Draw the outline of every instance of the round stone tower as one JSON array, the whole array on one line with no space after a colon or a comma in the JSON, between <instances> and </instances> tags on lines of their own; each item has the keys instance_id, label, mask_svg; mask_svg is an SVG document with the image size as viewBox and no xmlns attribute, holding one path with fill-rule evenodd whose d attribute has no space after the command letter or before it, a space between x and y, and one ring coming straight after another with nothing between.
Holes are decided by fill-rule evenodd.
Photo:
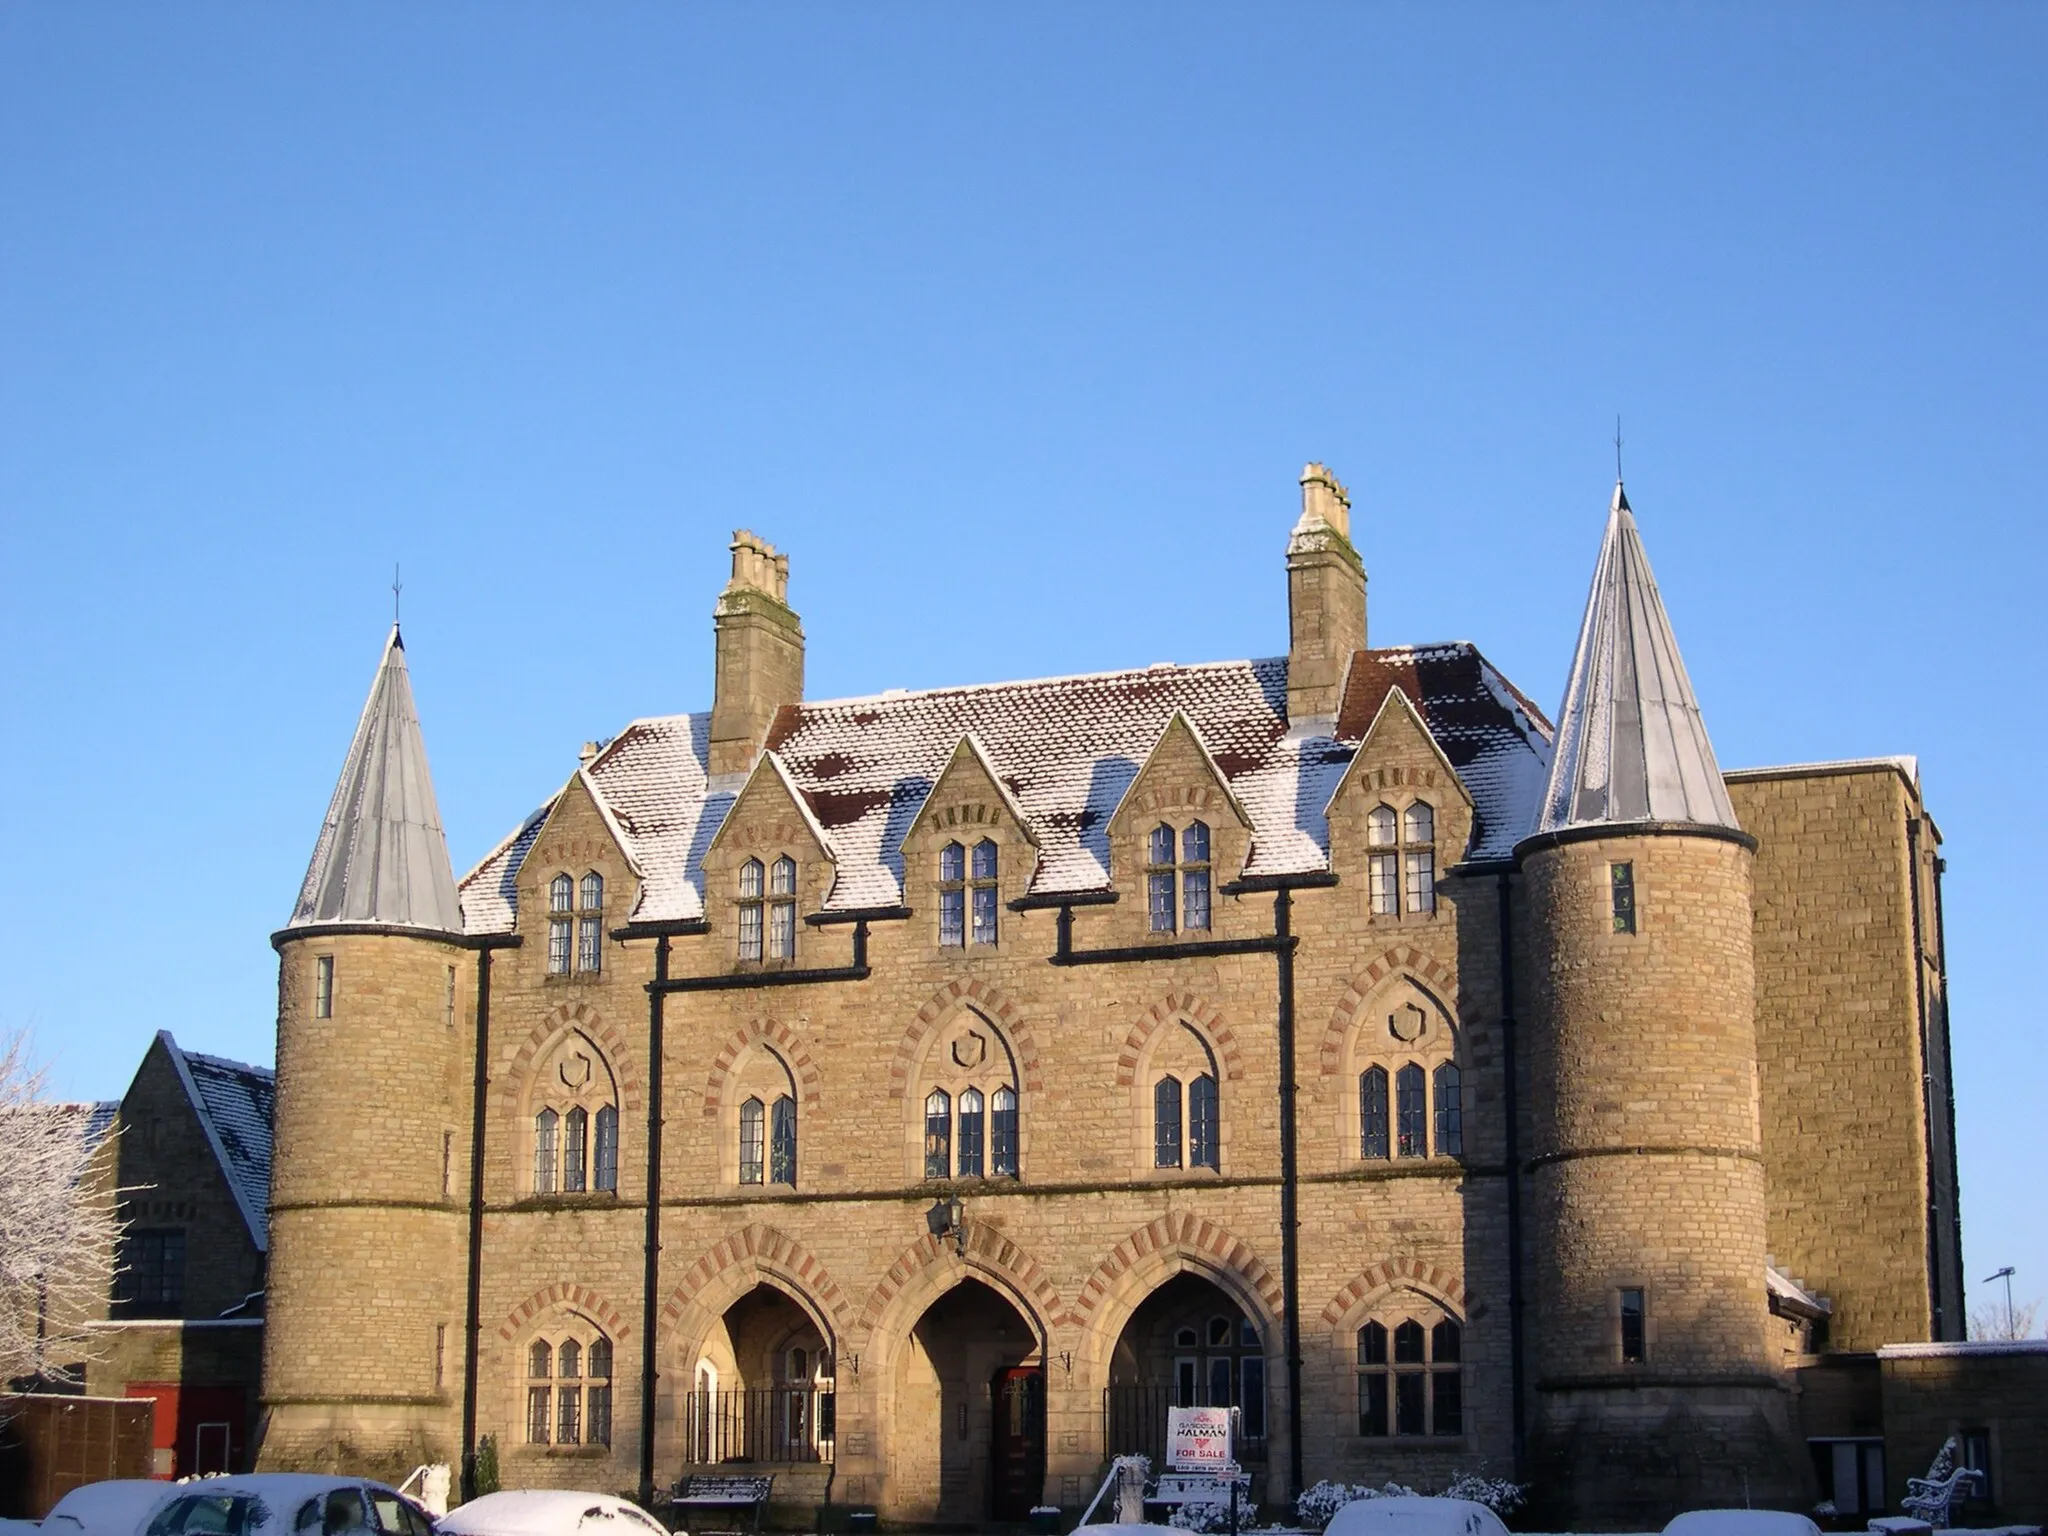
<instances>
[{"instance_id":1,"label":"round stone tower","mask_svg":"<svg viewBox=\"0 0 2048 1536\"><path fill-rule=\"evenodd\" d=\"M1531 1135L1526 1158L1534 1313L1529 1331L1530 1473L1547 1518L1654 1526L1688 1506L1793 1503L1807 1494L1785 1380L1770 1347L1753 974L1752 839L1738 827L1626 500L1618 484L1558 726L1553 766L1537 831L1517 848L1527 922Z\"/></svg>"},{"instance_id":2,"label":"round stone tower","mask_svg":"<svg viewBox=\"0 0 2048 1536\"><path fill-rule=\"evenodd\" d=\"M471 967L398 630L395 626L357 729L290 924L272 938L280 961L276 1105L263 1396L268 1422L260 1453L260 1469L365 1472L397 1481L418 1464L458 1460L466 1229Z\"/></svg>"}]
</instances>

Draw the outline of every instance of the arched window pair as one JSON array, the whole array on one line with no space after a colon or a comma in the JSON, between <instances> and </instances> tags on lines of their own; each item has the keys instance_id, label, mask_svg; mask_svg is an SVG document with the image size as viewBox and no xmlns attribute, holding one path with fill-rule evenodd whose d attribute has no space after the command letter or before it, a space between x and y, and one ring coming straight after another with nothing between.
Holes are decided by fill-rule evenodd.
<instances>
[{"instance_id":1,"label":"arched window pair","mask_svg":"<svg viewBox=\"0 0 2048 1536\"><path fill-rule=\"evenodd\" d=\"M1377 804L1367 816L1369 910L1376 915L1393 915L1402 912L1425 914L1435 911L1435 833L1433 808L1425 802L1415 800L1399 816L1391 805Z\"/></svg>"},{"instance_id":2,"label":"arched window pair","mask_svg":"<svg viewBox=\"0 0 2048 1536\"><path fill-rule=\"evenodd\" d=\"M535 1118L535 1194L617 1191L619 1114L615 1106L603 1105L593 1115L580 1104L560 1114L552 1107L542 1109Z\"/></svg>"},{"instance_id":3,"label":"arched window pair","mask_svg":"<svg viewBox=\"0 0 2048 1536\"><path fill-rule=\"evenodd\" d=\"M958 842L948 842L939 853L939 944L945 947L994 946L997 942L998 879L999 851L993 840L982 839L969 852Z\"/></svg>"},{"instance_id":4,"label":"arched window pair","mask_svg":"<svg viewBox=\"0 0 2048 1536\"><path fill-rule=\"evenodd\" d=\"M592 870L577 881L565 872L557 874L550 880L547 967L549 974L564 975L574 972L594 975L602 969L604 878Z\"/></svg>"},{"instance_id":5,"label":"arched window pair","mask_svg":"<svg viewBox=\"0 0 2048 1536\"><path fill-rule=\"evenodd\" d=\"M1461 1358L1463 1329L1457 1320L1445 1315L1430 1325L1413 1317L1402 1318L1391 1329L1379 1319L1366 1322L1357 1332L1358 1433L1362 1436L1455 1436L1463 1434Z\"/></svg>"},{"instance_id":6,"label":"arched window pair","mask_svg":"<svg viewBox=\"0 0 2048 1536\"><path fill-rule=\"evenodd\" d=\"M942 1088L934 1088L925 1099L925 1178L1018 1177L1018 1098L1015 1090L1005 1082L986 1097L979 1088L969 1087L959 1091L956 1110L953 1096Z\"/></svg>"},{"instance_id":7,"label":"arched window pair","mask_svg":"<svg viewBox=\"0 0 2048 1536\"><path fill-rule=\"evenodd\" d=\"M1446 1060L1428 1075L1422 1066L1412 1062L1401 1066L1394 1075L1393 1116L1389 1117L1389 1075L1385 1066L1370 1066L1360 1077L1361 1156L1368 1160L1430 1156L1429 1090L1432 1076L1435 1099L1434 1149L1437 1156L1463 1156L1461 1069Z\"/></svg>"},{"instance_id":8,"label":"arched window pair","mask_svg":"<svg viewBox=\"0 0 2048 1536\"><path fill-rule=\"evenodd\" d=\"M738 956L741 960L790 960L796 956L796 915L797 867L794 860L784 855L768 866L753 857L743 863L739 872L737 912Z\"/></svg>"},{"instance_id":9,"label":"arched window pair","mask_svg":"<svg viewBox=\"0 0 2048 1536\"><path fill-rule=\"evenodd\" d=\"M739 1182L744 1185L779 1184L794 1188L796 1181L797 1147L797 1115L794 1097L782 1094L766 1107L760 1097L748 1097L739 1108Z\"/></svg>"},{"instance_id":10,"label":"arched window pair","mask_svg":"<svg viewBox=\"0 0 2048 1536\"><path fill-rule=\"evenodd\" d=\"M1193 821L1177 833L1171 825L1162 822L1152 830L1148 837L1146 878L1149 928L1151 932L1206 931L1211 928L1211 852L1210 829L1202 821Z\"/></svg>"},{"instance_id":11,"label":"arched window pair","mask_svg":"<svg viewBox=\"0 0 2048 1536\"><path fill-rule=\"evenodd\" d=\"M1212 1073L1201 1073L1184 1086L1179 1078L1170 1074L1160 1078L1154 1085L1153 1116L1154 1166L1158 1168L1198 1167L1219 1168L1219 1100L1217 1080Z\"/></svg>"},{"instance_id":12,"label":"arched window pair","mask_svg":"<svg viewBox=\"0 0 2048 1536\"><path fill-rule=\"evenodd\" d=\"M603 1333L587 1331L567 1336L534 1339L527 1350L527 1442L539 1445L611 1444L613 1344Z\"/></svg>"}]
</instances>

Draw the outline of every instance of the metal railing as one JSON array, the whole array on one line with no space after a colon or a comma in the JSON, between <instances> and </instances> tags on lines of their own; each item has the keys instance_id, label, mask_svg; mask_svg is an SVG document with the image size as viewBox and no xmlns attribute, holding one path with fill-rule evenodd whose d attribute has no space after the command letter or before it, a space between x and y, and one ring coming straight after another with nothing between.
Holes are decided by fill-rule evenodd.
<instances>
[{"instance_id":1,"label":"metal railing","mask_svg":"<svg viewBox=\"0 0 2048 1536\"><path fill-rule=\"evenodd\" d=\"M1167 1409L1181 1405L1174 1389L1168 1386L1129 1385L1104 1388L1103 1423L1105 1456L1140 1454L1150 1457L1155 1470L1164 1466L1167 1446ZM1241 1466L1264 1466L1268 1460L1263 1405L1241 1416L1235 1447L1236 1459Z\"/></svg>"},{"instance_id":2,"label":"metal railing","mask_svg":"<svg viewBox=\"0 0 2048 1536\"><path fill-rule=\"evenodd\" d=\"M835 1403L833 1391L807 1387L695 1391L683 1397L685 1461L691 1465L708 1465L726 1462L830 1463L833 1459Z\"/></svg>"}]
</instances>

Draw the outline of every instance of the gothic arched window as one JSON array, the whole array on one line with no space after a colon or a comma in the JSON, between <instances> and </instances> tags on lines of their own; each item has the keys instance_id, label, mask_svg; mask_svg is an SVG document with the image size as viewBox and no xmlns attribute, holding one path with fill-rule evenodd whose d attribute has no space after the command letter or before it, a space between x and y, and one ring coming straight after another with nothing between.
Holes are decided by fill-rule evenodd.
<instances>
[{"instance_id":1,"label":"gothic arched window","mask_svg":"<svg viewBox=\"0 0 2048 1536\"><path fill-rule=\"evenodd\" d=\"M564 1322L554 1329L561 1338L557 1346L544 1337L534 1339L527 1353L527 1442L539 1445L609 1445L612 1431L611 1407L613 1346L605 1335L580 1318Z\"/></svg>"},{"instance_id":2,"label":"gothic arched window","mask_svg":"<svg viewBox=\"0 0 2048 1536\"><path fill-rule=\"evenodd\" d=\"M946 1178L952 1175L951 1133L951 1097L944 1089L934 1089L925 1098L925 1178Z\"/></svg>"},{"instance_id":3,"label":"gothic arched window","mask_svg":"<svg viewBox=\"0 0 2048 1536\"><path fill-rule=\"evenodd\" d=\"M559 1038L541 1059L533 1077L527 1102L533 1113L533 1195L604 1193L617 1192L619 1155L618 1088L608 1060L589 1036L574 1030Z\"/></svg>"},{"instance_id":4,"label":"gothic arched window","mask_svg":"<svg viewBox=\"0 0 2048 1536\"><path fill-rule=\"evenodd\" d=\"M738 1183L759 1185L764 1182L765 1164L765 1108L760 1098L750 1097L741 1104L739 1113Z\"/></svg>"},{"instance_id":5,"label":"gothic arched window","mask_svg":"<svg viewBox=\"0 0 2048 1536\"><path fill-rule=\"evenodd\" d=\"M770 1110L768 1182L794 1187L796 1182L797 1150L797 1108L793 1097L783 1095L776 1100Z\"/></svg>"},{"instance_id":6,"label":"gothic arched window","mask_svg":"<svg viewBox=\"0 0 2048 1536\"><path fill-rule=\"evenodd\" d=\"M1218 1086L1214 1076L1206 1073L1194 1078L1188 1088L1188 1166L1218 1168Z\"/></svg>"},{"instance_id":7,"label":"gothic arched window","mask_svg":"<svg viewBox=\"0 0 2048 1536\"><path fill-rule=\"evenodd\" d=\"M1463 1152L1461 1073L1456 1064L1448 1061L1438 1065L1432 1075L1435 1101L1435 1153L1439 1156L1461 1156Z\"/></svg>"},{"instance_id":8,"label":"gothic arched window","mask_svg":"<svg viewBox=\"0 0 2048 1536\"><path fill-rule=\"evenodd\" d=\"M1148 836L1146 880L1149 929L1154 932L1205 931L1211 927L1211 836L1209 826L1197 819L1179 831L1165 822L1154 827Z\"/></svg>"},{"instance_id":9,"label":"gothic arched window","mask_svg":"<svg viewBox=\"0 0 2048 1536\"><path fill-rule=\"evenodd\" d=\"M1461 1360L1463 1328L1458 1320L1411 1293L1405 1300L1417 1303L1427 1316L1402 1315L1391 1329L1376 1316L1357 1331L1358 1434L1370 1437L1456 1436L1463 1433Z\"/></svg>"},{"instance_id":10,"label":"gothic arched window","mask_svg":"<svg viewBox=\"0 0 2048 1536\"><path fill-rule=\"evenodd\" d=\"M765 867L759 859L749 858L740 867L738 880L737 923L737 950L740 960L761 960L763 955Z\"/></svg>"},{"instance_id":11,"label":"gothic arched window","mask_svg":"<svg viewBox=\"0 0 2048 1536\"><path fill-rule=\"evenodd\" d=\"M1427 1156L1426 1078L1422 1068L1413 1062L1400 1068L1396 1075L1396 1154L1402 1158Z\"/></svg>"},{"instance_id":12,"label":"gothic arched window","mask_svg":"<svg viewBox=\"0 0 2048 1536\"><path fill-rule=\"evenodd\" d=\"M551 1194L555 1192L557 1181L557 1149L559 1116L553 1108L543 1108L535 1118L535 1165L534 1188L536 1194Z\"/></svg>"},{"instance_id":13,"label":"gothic arched window","mask_svg":"<svg viewBox=\"0 0 2048 1536\"><path fill-rule=\"evenodd\" d=\"M1384 1159L1390 1156L1388 1074L1384 1067L1376 1065L1367 1069L1360 1077L1361 1156L1366 1159Z\"/></svg>"},{"instance_id":14,"label":"gothic arched window","mask_svg":"<svg viewBox=\"0 0 2048 1536\"><path fill-rule=\"evenodd\" d=\"M784 856L776 860L770 871L768 910L768 958L776 960L794 959L796 951L796 890L797 868L794 859Z\"/></svg>"},{"instance_id":15,"label":"gothic arched window","mask_svg":"<svg viewBox=\"0 0 2048 1536\"><path fill-rule=\"evenodd\" d=\"M1160 1078L1154 1087L1153 1116L1154 1167L1177 1168L1182 1165L1182 1086L1178 1078L1168 1075Z\"/></svg>"}]
</instances>

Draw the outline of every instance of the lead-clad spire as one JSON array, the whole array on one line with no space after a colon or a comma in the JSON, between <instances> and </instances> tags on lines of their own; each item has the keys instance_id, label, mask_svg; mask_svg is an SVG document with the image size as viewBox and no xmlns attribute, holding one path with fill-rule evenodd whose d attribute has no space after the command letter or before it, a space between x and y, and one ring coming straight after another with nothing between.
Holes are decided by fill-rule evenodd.
<instances>
[{"instance_id":1,"label":"lead-clad spire","mask_svg":"<svg viewBox=\"0 0 2048 1536\"><path fill-rule=\"evenodd\" d=\"M334 923L390 924L451 933L462 932L460 911L398 627L394 624L313 854L290 926Z\"/></svg>"},{"instance_id":2,"label":"lead-clad spire","mask_svg":"<svg viewBox=\"0 0 2048 1536\"><path fill-rule=\"evenodd\" d=\"M1652 822L1739 827L1625 494L1618 480L1556 732L1554 757L1537 832L1548 833L1583 826Z\"/></svg>"}]
</instances>

